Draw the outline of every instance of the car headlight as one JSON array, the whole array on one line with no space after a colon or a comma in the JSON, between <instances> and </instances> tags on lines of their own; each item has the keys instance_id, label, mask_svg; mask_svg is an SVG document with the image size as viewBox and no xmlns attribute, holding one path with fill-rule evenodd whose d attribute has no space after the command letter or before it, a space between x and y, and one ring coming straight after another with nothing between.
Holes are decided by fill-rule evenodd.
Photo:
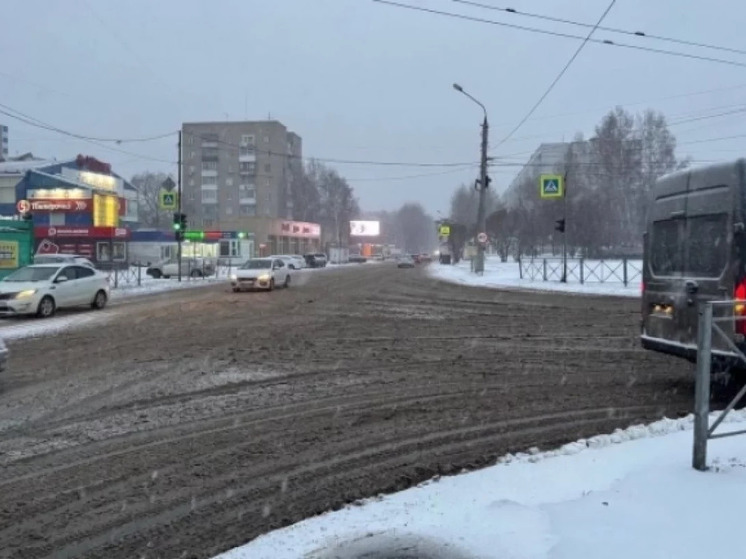
<instances>
[{"instance_id":1,"label":"car headlight","mask_svg":"<svg viewBox=\"0 0 746 559\"><path fill-rule=\"evenodd\" d=\"M230 280L233 281L237 281L237 275L235 274L231 274L230 276Z\"/></svg>"},{"instance_id":2,"label":"car headlight","mask_svg":"<svg viewBox=\"0 0 746 559\"><path fill-rule=\"evenodd\" d=\"M14 298L17 299L21 299L28 298L34 295L37 291L36 289L28 289L30 290L25 290L20 292L16 294Z\"/></svg>"},{"instance_id":3,"label":"car headlight","mask_svg":"<svg viewBox=\"0 0 746 559\"><path fill-rule=\"evenodd\" d=\"M270 275L268 274L263 274L258 277L258 280L262 282L266 282L270 280Z\"/></svg>"}]
</instances>

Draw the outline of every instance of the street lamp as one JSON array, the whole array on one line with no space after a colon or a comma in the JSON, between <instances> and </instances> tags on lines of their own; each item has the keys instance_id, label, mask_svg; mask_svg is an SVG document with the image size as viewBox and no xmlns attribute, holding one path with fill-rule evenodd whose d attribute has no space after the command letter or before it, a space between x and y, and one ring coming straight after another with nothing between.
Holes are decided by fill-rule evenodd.
<instances>
[{"instance_id":1,"label":"street lamp","mask_svg":"<svg viewBox=\"0 0 746 559\"><path fill-rule=\"evenodd\" d=\"M485 232L486 227L485 204L485 193L488 186L487 167L488 125L487 111L485 105L467 92L459 84L454 83L453 88L467 97L482 108L484 115L482 126L481 153L480 162L480 176L477 187L479 194L479 199L477 217L477 225L478 233ZM474 272L480 274L484 272L485 249L485 243L478 243L478 251L474 266Z\"/></svg>"}]
</instances>

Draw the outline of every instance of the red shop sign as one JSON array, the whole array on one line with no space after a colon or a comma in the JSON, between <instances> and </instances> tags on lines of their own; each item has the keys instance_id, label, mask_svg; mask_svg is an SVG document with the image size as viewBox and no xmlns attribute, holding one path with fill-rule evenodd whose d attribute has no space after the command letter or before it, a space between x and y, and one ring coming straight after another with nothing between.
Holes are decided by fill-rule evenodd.
<instances>
[{"instance_id":1,"label":"red shop sign","mask_svg":"<svg viewBox=\"0 0 746 559\"><path fill-rule=\"evenodd\" d=\"M86 238L113 239L124 240L130 238L130 229L122 227L105 227L83 226L39 226L34 228L34 233L37 238L52 238L56 239L73 238Z\"/></svg>"}]
</instances>

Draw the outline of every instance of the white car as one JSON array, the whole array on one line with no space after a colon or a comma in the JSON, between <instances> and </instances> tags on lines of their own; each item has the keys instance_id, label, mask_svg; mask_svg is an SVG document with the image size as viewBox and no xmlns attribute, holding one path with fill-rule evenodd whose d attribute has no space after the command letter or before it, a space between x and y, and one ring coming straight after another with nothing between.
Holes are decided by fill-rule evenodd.
<instances>
[{"instance_id":1,"label":"white car","mask_svg":"<svg viewBox=\"0 0 746 559\"><path fill-rule=\"evenodd\" d=\"M280 259L292 270L298 270L307 267L305 260L302 256L296 255L272 255L267 258Z\"/></svg>"},{"instance_id":2,"label":"white car","mask_svg":"<svg viewBox=\"0 0 746 559\"><path fill-rule=\"evenodd\" d=\"M56 254L38 254L34 256L33 264L61 264L65 263L70 264L79 264L95 268L95 266L91 260L83 256L72 254L63 254L60 253Z\"/></svg>"},{"instance_id":3,"label":"white car","mask_svg":"<svg viewBox=\"0 0 746 559\"><path fill-rule=\"evenodd\" d=\"M58 308L67 308L79 306L89 306L94 309L102 309L106 306L110 293L108 276L87 266L75 264L39 264L20 268L0 281L0 315L10 316L19 315L36 315L42 318L52 317Z\"/></svg>"},{"instance_id":4,"label":"white car","mask_svg":"<svg viewBox=\"0 0 746 559\"><path fill-rule=\"evenodd\" d=\"M215 274L215 265L213 261L202 257L190 258L184 257L181 263L181 275L184 277L191 277L195 278L209 276ZM146 270L146 274L155 279L177 277L179 272L179 266L177 260L169 260L150 266Z\"/></svg>"},{"instance_id":5,"label":"white car","mask_svg":"<svg viewBox=\"0 0 746 559\"><path fill-rule=\"evenodd\" d=\"M261 289L270 291L277 287L289 287L291 282L291 271L284 261L279 258L258 258L249 260L237 269L235 273L231 275L230 280L234 293L245 289Z\"/></svg>"}]
</instances>

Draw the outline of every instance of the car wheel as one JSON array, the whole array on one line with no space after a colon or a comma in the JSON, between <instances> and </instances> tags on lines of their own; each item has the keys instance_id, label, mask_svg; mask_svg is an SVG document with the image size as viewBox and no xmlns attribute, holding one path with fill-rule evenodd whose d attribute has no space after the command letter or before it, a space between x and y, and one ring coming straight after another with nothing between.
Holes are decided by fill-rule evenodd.
<instances>
[{"instance_id":1,"label":"car wheel","mask_svg":"<svg viewBox=\"0 0 746 559\"><path fill-rule=\"evenodd\" d=\"M240 288L235 287L231 289L234 293L236 293L240 292Z\"/></svg>"},{"instance_id":2,"label":"car wheel","mask_svg":"<svg viewBox=\"0 0 746 559\"><path fill-rule=\"evenodd\" d=\"M287 274L286 277L284 284L284 288L290 288L291 278L290 274Z\"/></svg>"},{"instance_id":3,"label":"car wheel","mask_svg":"<svg viewBox=\"0 0 746 559\"><path fill-rule=\"evenodd\" d=\"M270 281L268 290L271 291L273 291L275 287L275 282L273 277Z\"/></svg>"},{"instance_id":4,"label":"car wheel","mask_svg":"<svg viewBox=\"0 0 746 559\"><path fill-rule=\"evenodd\" d=\"M107 295L103 290L99 290L96 294L92 303L91 307L96 310L102 310L106 306L107 302Z\"/></svg>"},{"instance_id":5,"label":"car wheel","mask_svg":"<svg viewBox=\"0 0 746 559\"><path fill-rule=\"evenodd\" d=\"M159 279L163 276L160 270L152 270L150 273L151 277L152 277L155 279Z\"/></svg>"},{"instance_id":6,"label":"car wheel","mask_svg":"<svg viewBox=\"0 0 746 559\"><path fill-rule=\"evenodd\" d=\"M47 295L42 298L37 309L37 316L41 318L48 318L54 315L56 310L56 306L53 298Z\"/></svg>"},{"instance_id":7,"label":"car wheel","mask_svg":"<svg viewBox=\"0 0 746 559\"><path fill-rule=\"evenodd\" d=\"M190 276L194 278L201 277L203 275L201 271L196 269L191 271Z\"/></svg>"}]
</instances>

